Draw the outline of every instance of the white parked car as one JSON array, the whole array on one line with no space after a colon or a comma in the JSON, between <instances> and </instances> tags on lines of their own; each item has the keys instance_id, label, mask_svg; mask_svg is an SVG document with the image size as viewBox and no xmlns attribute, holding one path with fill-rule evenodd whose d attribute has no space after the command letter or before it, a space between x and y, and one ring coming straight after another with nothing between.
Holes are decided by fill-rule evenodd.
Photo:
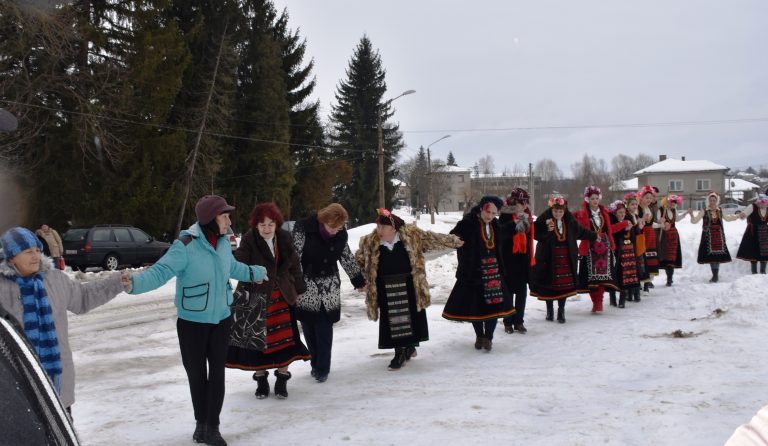
<instances>
[{"instance_id":1,"label":"white parked car","mask_svg":"<svg viewBox=\"0 0 768 446\"><path fill-rule=\"evenodd\" d=\"M746 207L740 205L736 203L725 203L720 206L723 212L723 214L727 215L736 214L740 213L744 211Z\"/></svg>"}]
</instances>

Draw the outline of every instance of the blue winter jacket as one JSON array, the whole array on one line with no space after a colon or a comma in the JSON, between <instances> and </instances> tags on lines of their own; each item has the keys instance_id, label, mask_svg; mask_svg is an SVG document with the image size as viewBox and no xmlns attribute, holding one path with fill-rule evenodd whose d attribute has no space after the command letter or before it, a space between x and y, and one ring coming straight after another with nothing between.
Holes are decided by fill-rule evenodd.
<instances>
[{"instance_id":1,"label":"blue winter jacket","mask_svg":"<svg viewBox=\"0 0 768 446\"><path fill-rule=\"evenodd\" d=\"M199 224L196 223L188 229L181 232L180 237L189 236L193 239L186 245L180 240L176 240L166 254L147 270L132 276L132 287L131 294L141 294L160 287L173 277L177 276L175 302L178 318L194 322L216 324L230 316L230 308L233 298L233 291L229 279L233 278L242 281L250 281L249 268L253 271L253 281L262 281L266 275L266 269L258 265L248 265L238 262L233 256L230 244L225 236L219 238L216 249L207 241Z\"/></svg>"}]
</instances>

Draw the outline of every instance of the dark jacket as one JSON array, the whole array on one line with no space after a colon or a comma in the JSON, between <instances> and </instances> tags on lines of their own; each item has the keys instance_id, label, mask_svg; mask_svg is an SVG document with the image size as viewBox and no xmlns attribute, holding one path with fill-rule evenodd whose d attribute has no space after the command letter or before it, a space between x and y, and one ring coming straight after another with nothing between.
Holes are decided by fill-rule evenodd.
<instances>
[{"instance_id":1,"label":"dark jacket","mask_svg":"<svg viewBox=\"0 0 768 446\"><path fill-rule=\"evenodd\" d=\"M475 206L471 211L462 218L449 233L456 235L464 241L464 245L457 249L457 255L458 265L455 276L458 281L468 284L478 285L482 285L481 263L481 251L483 240L479 235L481 230L480 221L480 206ZM506 271L504 264L504 260L501 254L501 226L498 219L493 219L490 224L495 234L495 246L494 251L501 267L502 277Z\"/></svg>"},{"instance_id":2,"label":"dark jacket","mask_svg":"<svg viewBox=\"0 0 768 446\"><path fill-rule=\"evenodd\" d=\"M538 242L536 248L535 255L536 265L532 268L531 281L535 284L553 284L554 276L553 260L556 236L554 231L548 231L546 221L550 219L554 220L551 209L547 209L535 220L534 227L535 237ZM594 241L597 237L596 233L583 227L567 209L562 219L565 224L566 239L570 257L571 270L576 278L578 259L578 251L577 240L585 240Z\"/></svg>"},{"instance_id":3,"label":"dark jacket","mask_svg":"<svg viewBox=\"0 0 768 446\"><path fill-rule=\"evenodd\" d=\"M290 232L278 228L275 233L275 239L277 247L277 264L265 240L255 231L251 229L243 237L239 246L234 255L237 260L248 265L263 265L267 270L268 281L256 286L256 292L269 296L276 285L286 302L291 305L295 305L298 295L306 292L306 285L303 277L299 259L294 247Z\"/></svg>"},{"instance_id":4,"label":"dark jacket","mask_svg":"<svg viewBox=\"0 0 768 446\"><path fill-rule=\"evenodd\" d=\"M530 220L521 222L516 221L513 213L507 212L505 207L498 218L501 226L501 251L506 269L505 279L511 290L516 291L527 285L529 281L531 264L534 246L532 234ZM513 253L514 236L519 232L525 233L527 246L526 253ZM530 215L526 211L526 216Z\"/></svg>"},{"instance_id":5,"label":"dark jacket","mask_svg":"<svg viewBox=\"0 0 768 446\"><path fill-rule=\"evenodd\" d=\"M307 290L297 302L297 319L302 320L312 319L321 311L325 311L332 322L337 322L340 318L340 280L337 262L340 262L355 288L361 288L366 284L362 273L347 243L348 235L346 229L342 229L333 237L327 240L320 235L320 224L316 215L306 219L297 221L293 230L293 239L295 247L300 259Z\"/></svg>"}]
</instances>

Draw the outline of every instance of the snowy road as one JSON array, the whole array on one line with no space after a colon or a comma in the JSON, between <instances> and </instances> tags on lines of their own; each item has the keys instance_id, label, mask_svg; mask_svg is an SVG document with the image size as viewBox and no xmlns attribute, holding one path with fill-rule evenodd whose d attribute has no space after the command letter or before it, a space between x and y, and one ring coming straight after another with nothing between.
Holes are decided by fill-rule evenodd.
<instances>
[{"instance_id":1,"label":"snowy road","mask_svg":"<svg viewBox=\"0 0 768 446\"><path fill-rule=\"evenodd\" d=\"M530 299L526 319L530 333L507 335L498 327L492 353L476 352L471 326L443 320L439 315L452 285L456 261L453 253L428 261L427 274L433 289L433 306L428 309L431 339L419 348L419 356L398 372L386 371L391 352L376 349L377 325L366 320L362 297L345 281L342 321L336 325L332 372L328 381L319 385L309 375L308 363L292 364L293 379L288 383L289 399L256 400L250 373L229 370L221 430L231 445L279 444L334 445L444 444L455 445L507 440L520 445L720 445L768 401L766 334L768 278L748 275L748 263L737 261L722 267L720 284L708 284L709 268L694 263L700 228L686 222L680 225L686 268L675 275L675 286L667 288L660 277L650 295L622 310L607 307L604 315L591 315L587 296L568 301L565 325L544 321L544 304ZM141 444L190 445L194 422L175 332L175 314L172 303L172 283L143 296L121 296L90 314L71 317L71 334L77 369L77 403L73 406L75 422L84 444ZM745 225L741 221L727 226L728 245L734 254ZM671 334L678 329L693 336L675 339Z\"/></svg>"}]
</instances>

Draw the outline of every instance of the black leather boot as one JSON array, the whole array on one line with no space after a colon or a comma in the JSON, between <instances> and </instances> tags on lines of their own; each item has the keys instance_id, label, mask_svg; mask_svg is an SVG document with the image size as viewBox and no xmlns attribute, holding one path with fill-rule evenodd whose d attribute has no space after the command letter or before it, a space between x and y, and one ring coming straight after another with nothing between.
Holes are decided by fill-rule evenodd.
<instances>
[{"instance_id":1,"label":"black leather boot","mask_svg":"<svg viewBox=\"0 0 768 446\"><path fill-rule=\"evenodd\" d=\"M650 286L650 282L645 282L643 285L643 291L647 293L649 292Z\"/></svg>"},{"instance_id":2,"label":"black leather boot","mask_svg":"<svg viewBox=\"0 0 768 446\"><path fill-rule=\"evenodd\" d=\"M566 321L564 314L564 307L559 307L557 313L557 321L562 324L563 323L567 322Z\"/></svg>"},{"instance_id":3,"label":"black leather boot","mask_svg":"<svg viewBox=\"0 0 768 446\"><path fill-rule=\"evenodd\" d=\"M255 394L257 399L264 399L268 397L270 392L270 386L268 380L269 371L266 371L264 375L259 375L256 373L253 374L253 378L257 383L257 388Z\"/></svg>"},{"instance_id":4,"label":"black leather boot","mask_svg":"<svg viewBox=\"0 0 768 446\"><path fill-rule=\"evenodd\" d=\"M674 269L672 268L668 268L666 269L667 279L666 286L670 287L673 283L673 279Z\"/></svg>"},{"instance_id":5,"label":"black leather boot","mask_svg":"<svg viewBox=\"0 0 768 446\"><path fill-rule=\"evenodd\" d=\"M274 391L275 395L278 399L284 399L288 397L287 386L287 382L292 376L290 372L285 372L275 371L275 375L276 379Z\"/></svg>"},{"instance_id":6,"label":"black leather boot","mask_svg":"<svg viewBox=\"0 0 768 446\"><path fill-rule=\"evenodd\" d=\"M626 296L627 298L628 291L626 290L621 290L620 293L619 299L618 308L625 308Z\"/></svg>"},{"instance_id":7,"label":"black leather boot","mask_svg":"<svg viewBox=\"0 0 768 446\"><path fill-rule=\"evenodd\" d=\"M609 296L610 306L612 306L616 307L617 305L616 294L615 290L609 290Z\"/></svg>"},{"instance_id":8,"label":"black leather boot","mask_svg":"<svg viewBox=\"0 0 768 446\"><path fill-rule=\"evenodd\" d=\"M752 262L751 263L751 273L753 274L757 274L757 263L758 262L754 261Z\"/></svg>"},{"instance_id":9,"label":"black leather boot","mask_svg":"<svg viewBox=\"0 0 768 446\"><path fill-rule=\"evenodd\" d=\"M396 347L395 350L395 354L392 360L389 365L389 370L398 370L404 365L407 360L405 348L403 347ZM477 349L477 342L476 347Z\"/></svg>"},{"instance_id":10,"label":"black leather boot","mask_svg":"<svg viewBox=\"0 0 768 446\"><path fill-rule=\"evenodd\" d=\"M553 302L548 300L546 302L547 307L546 318L544 318L548 321L553 321L554 319L554 315Z\"/></svg>"},{"instance_id":11,"label":"black leather boot","mask_svg":"<svg viewBox=\"0 0 768 446\"><path fill-rule=\"evenodd\" d=\"M638 285L637 287L633 289L634 299L635 302L639 302L641 301L640 292L640 288Z\"/></svg>"},{"instance_id":12,"label":"black leather boot","mask_svg":"<svg viewBox=\"0 0 768 446\"><path fill-rule=\"evenodd\" d=\"M718 276L719 270L712 270L712 277L709 282L712 283L717 283L718 281Z\"/></svg>"},{"instance_id":13,"label":"black leather boot","mask_svg":"<svg viewBox=\"0 0 768 446\"><path fill-rule=\"evenodd\" d=\"M197 421L195 430L193 434L193 441L197 443L204 443L205 441L206 426L204 422Z\"/></svg>"},{"instance_id":14,"label":"black leather boot","mask_svg":"<svg viewBox=\"0 0 768 446\"><path fill-rule=\"evenodd\" d=\"M768 262L764 261L761 261L760 264L760 273L762 274L766 274L766 267L768 263Z\"/></svg>"},{"instance_id":15,"label":"black leather boot","mask_svg":"<svg viewBox=\"0 0 768 446\"><path fill-rule=\"evenodd\" d=\"M217 426L208 425L205 430L205 444L213 446L227 446L227 442L223 439L219 431L219 427Z\"/></svg>"}]
</instances>

